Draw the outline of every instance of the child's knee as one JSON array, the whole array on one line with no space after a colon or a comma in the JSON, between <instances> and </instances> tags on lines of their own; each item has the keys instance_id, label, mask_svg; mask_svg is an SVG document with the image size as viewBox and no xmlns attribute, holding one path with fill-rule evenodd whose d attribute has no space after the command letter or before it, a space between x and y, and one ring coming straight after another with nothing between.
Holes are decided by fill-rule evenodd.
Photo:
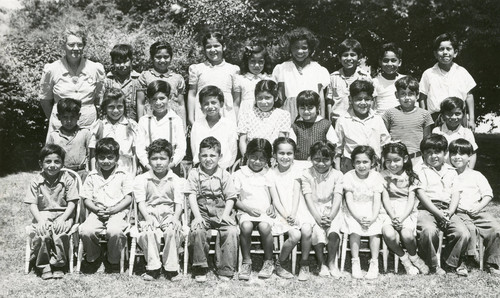
<instances>
[{"instance_id":1,"label":"child's knee","mask_svg":"<svg viewBox=\"0 0 500 298\"><path fill-rule=\"evenodd\" d=\"M301 237L301 233L300 231L295 229L292 229L288 231L288 239L294 244L298 243L299 242Z\"/></svg>"},{"instance_id":2,"label":"child's knee","mask_svg":"<svg viewBox=\"0 0 500 298\"><path fill-rule=\"evenodd\" d=\"M411 241L415 239L414 232L413 230L409 229L402 229L400 233L401 233L401 236L402 240L407 241Z\"/></svg>"},{"instance_id":3,"label":"child's knee","mask_svg":"<svg viewBox=\"0 0 500 298\"><path fill-rule=\"evenodd\" d=\"M309 239L312 237L313 228L312 227L310 224L304 224L303 226L302 224L301 231L302 239L306 238Z\"/></svg>"},{"instance_id":4,"label":"child's knee","mask_svg":"<svg viewBox=\"0 0 500 298\"><path fill-rule=\"evenodd\" d=\"M395 229L391 226L390 225L386 225L382 227L382 233L384 237L391 240L395 240L397 236L396 233Z\"/></svg>"},{"instance_id":5,"label":"child's knee","mask_svg":"<svg viewBox=\"0 0 500 298\"><path fill-rule=\"evenodd\" d=\"M260 222L258 226L259 232L262 234L266 234L266 235L271 233L271 227L269 223L265 222Z\"/></svg>"},{"instance_id":6,"label":"child's knee","mask_svg":"<svg viewBox=\"0 0 500 298\"><path fill-rule=\"evenodd\" d=\"M340 239L340 235L335 232L332 232L328 234L328 238L329 242L333 242L341 240Z\"/></svg>"},{"instance_id":7,"label":"child's knee","mask_svg":"<svg viewBox=\"0 0 500 298\"><path fill-rule=\"evenodd\" d=\"M251 234L251 233L253 229L253 223L249 221L245 221L240 224L241 232L243 234Z\"/></svg>"}]
</instances>

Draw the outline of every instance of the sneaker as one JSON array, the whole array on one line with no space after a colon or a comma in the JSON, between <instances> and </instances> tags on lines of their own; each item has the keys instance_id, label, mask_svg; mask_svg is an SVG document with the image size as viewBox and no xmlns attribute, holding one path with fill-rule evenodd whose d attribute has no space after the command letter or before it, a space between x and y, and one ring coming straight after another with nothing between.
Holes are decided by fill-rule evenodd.
<instances>
[{"instance_id":1,"label":"sneaker","mask_svg":"<svg viewBox=\"0 0 500 298\"><path fill-rule=\"evenodd\" d=\"M266 279L271 277L274 270L274 265L272 260L265 260L263 264L262 269L259 271L258 276L260 278Z\"/></svg>"},{"instance_id":2,"label":"sneaker","mask_svg":"<svg viewBox=\"0 0 500 298\"><path fill-rule=\"evenodd\" d=\"M372 259L371 258L368 272L365 277L367 279L374 279L378 278L379 270L379 268L378 259Z\"/></svg>"},{"instance_id":3,"label":"sneaker","mask_svg":"<svg viewBox=\"0 0 500 298\"><path fill-rule=\"evenodd\" d=\"M443 276L441 275L446 275L446 271L440 267L433 267L431 271L436 275Z\"/></svg>"},{"instance_id":4,"label":"sneaker","mask_svg":"<svg viewBox=\"0 0 500 298\"><path fill-rule=\"evenodd\" d=\"M305 265L303 267L302 265L299 272L298 279L300 281L307 281L309 278L309 266Z\"/></svg>"},{"instance_id":5,"label":"sneaker","mask_svg":"<svg viewBox=\"0 0 500 298\"><path fill-rule=\"evenodd\" d=\"M321 268L318 274L321 277L329 277L330 275L330 273L327 266L325 265L321 265Z\"/></svg>"},{"instance_id":6,"label":"sneaker","mask_svg":"<svg viewBox=\"0 0 500 298\"><path fill-rule=\"evenodd\" d=\"M460 276L467 277L468 275L468 269L466 265L462 262L460 266L456 268L456 272L458 276Z\"/></svg>"},{"instance_id":7,"label":"sneaker","mask_svg":"<svg viewBox=\"0 0 500 298\"><path fill-rule=\"evenodd\" d=\"M158 269L154 270L148 270L144 273L141 276L143 280L148 281L152 281L159 278L161 274L161 269Z\"/></svg>"},{"instance_id":8,"label":"sneaker","mask_svg":"<svg viewBox=\"0 0 500 298\"><path fill-rule=\"evenodd\" d=\"M52 278L55 279L59 279L63 278L64 274L63 268L59 267L55 267L53 270Z\"/></svg>"},{"instance_id":9,"label":"sneaker","mask_svg":"<svg viewBox=\"0 0 500 298\"><path fill-rule=\"evenodd\" d=\"M499 266L495 264L491 264L487 263L485 267L487 272L491 273L489 274L500 275L500 270Z\"/></svg>"},{"instance_id":10,"label":"sneaker","mask_svg":"<svg viewBox=\"0 0 500 298\"><path fill-rule=\"evenodd\" d=\"M176 282L182 279L182 275L178 273L180 272L174 271L165 271L165 275L166 279L170 280L172 282Z\"/></svg>"},{"instance_id":11,"label":"sneaker","mask_svg":"<svg viewBox=\"0 0 500 298\"><path fill-rule=\"evenodd\" d=\"M429 269L429 268L425 263L418 255L413 255L415 256L409 256L409 259L414 266L419 270L421 274L428 274L430 270Z\"/></svg>"},{"instance_id":12,"label":"sneaker","mask_svg":"<svg viewBox=\"0 0 500 298\"><path fill-rule=\"evenodd\" d=\"M356 279L362 279L363 277L363 276L360 265L360 259L358 258L353 258L351 259L352 267L352 277Z\"/></svg>"},{"instance_id":13,"label":"sneaker","mask_svg":"<svg viewBox=\"0 0 500 298\"><path fill-rule=\"evenodd\" d=\"M340 279L342 276L338 268L339 267L334 266L330 268L329 267L329 272L330 276L334 278L335 279Z\"/></svg>"},{"instance_id":14,"label":"sneaker","mask_svg":"<svg viewBox=\"0 0 500 298\"><path fill-rule=\"evenodd\" d=\"M51 279L53 278L53 274L50 266L47 266L43 268L41 276L42 280L46 280Z\"/></svg>"},{"instance_id":15,"label":"sneaker","mask_svg":"<svg viewBox=\"0 0 500 298\"><path fill-rule=\"evenodd\" d=\"M218 275L218 278L222 281L229 281L233 278L232 277L220 275Z\"/></svg>"},{"instance_id":16,"label":"sneaker","mask_svg":"<svg viewBox=\"0 0 500 298\"><path fill-rule=\"evenodd\" d=\"M403 265L408 275L416 275L419 273L419 269L415 267L409 259L408 256L409 255L405 253L402 257L400 257L401 262Z\"/></svg>"},{"instance_id":17,"label":"sneaker","mask_svg":"<svg viewBox=\"0 0 500 298\"><path fill-rule=\"evenodd\" d=\"M289 279L293 278L293 274L287 270L285 268L281 267L281 265L279 261L277 261L275 267L277 277L278 276L285 279Z\"/></svg>"},{"instance_id":18,"label":"sneaker","mask_svg":"<svg viewBox=\"0 0 500 298\"><path fill-rule=\"evenodd\" d=\"M207 280L207 276L208 268L200 267L197 266L193 268L193 272L195 279L195 281L200 283L208 281Z\"/></svg>"},{"instance_id":19,"label":"sneaker","mask_svg":"<svg viewBox=\"0 0 500 298\"><path fill-rule=\"evenodd\" d=\"M241 270L238 275L238 279L241 280L249 280L250 278L251 272L251 268L252 264L243 263L241 267Z\"/></svg>"}]
</instances>

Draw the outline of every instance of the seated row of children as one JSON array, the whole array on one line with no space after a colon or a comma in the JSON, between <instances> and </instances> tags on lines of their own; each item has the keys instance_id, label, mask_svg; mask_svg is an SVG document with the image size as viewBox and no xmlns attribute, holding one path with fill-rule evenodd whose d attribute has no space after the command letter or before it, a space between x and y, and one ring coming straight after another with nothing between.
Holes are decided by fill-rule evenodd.
<instances>
[{"instance_id":1,"label":"seated row of children","mask_svg":"<svg viewBox=\"0 0 500 298\"><path fill-rule=\"evenodd\" d=\"M111 138L103 138L96 143L96 169L90 172L79 195L73 178L62 170L66 152L59 146L50 144L42 149L40 156L41 173L32 182L25 200L33 216L33 255L44 279L61 278L67 262L68 232L72 224L74 210L80 196L90 214L80 227L79 232L83 242L86 263L94 265L104 259L97 235L105 229L108 242L105 262L116 268L126 240L126 216L133 194L140 210L138 243L144 252L147 265L143 278L148 281L158 278L163 270L167 278L174 281L178 279L179 265L178 253L184 236L181 230L180 215L183 209L183 193L187 193L192 215L189 243L192 249L192 268L196 281L205 282L208 269L209 234L211 229L217 230L216 251L216 274L223 280L232 279L236 270L238 243L241 247L243 262L238 278L246 281L251 277L250 238L253 228L259 230L264 251L264 265L257 276L268 279L275 269L277 276L292 279L292 274L282 266L300 240L302 250L298 280L309 280L309 251L314 248L318 261L320 276L341 277L335 262L341 232L349 235L353 278L375 279L378 275L378 259L381 234L391 250L399 256L408 274L427 273L445 274L436 257L438 231L442 229L447 239L442 256L443 266L463 276L467 275L466 256L476 254L477 237L484 238L486 267L492 273L500 274L500 222L484 210L494 195L485 177L467 166L474 151L472 145L464 139L454 140L449 147L449 157L454 168L444 163L448 145L445 137L433 133L420 143L424 165L415 173L405 145L399 142L386 144L382 149L383 169L380 173L376 171L377 156L373 148L364 145L354 148L350 157L354 169L344 174L334 168L336 146L326 141L315 142L310 149L311 167L303 169L294 163L297 146L291 138L278 137L272 146L266 139L256 138L248 143L244 166L232 175L220 167L221 145L217 138L209 137L200 142L199 166L191 170L185 184L168 167L174 155L172 145L164 139L154 140L147 148L150 170L136 177L134 182L117 164L119 159L119 144ZM359 265L360 236L369 236L371 255L368 273L364 276ZM288 233L277 261L273 264L273 233ZM162 261L159 252L161 234L165 240ZM277 162L276 167L269 167L272 156ZM322 253L327 246L328 260Z\"/></svg>"}]
</instances>

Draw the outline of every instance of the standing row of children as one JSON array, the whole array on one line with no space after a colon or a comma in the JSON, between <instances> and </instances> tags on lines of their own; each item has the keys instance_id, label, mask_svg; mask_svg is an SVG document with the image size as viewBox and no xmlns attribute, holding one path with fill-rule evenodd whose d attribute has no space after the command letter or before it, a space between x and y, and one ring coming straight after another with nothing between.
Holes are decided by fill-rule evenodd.
<instances>
[{"instance_id":1,"label":"standing row of children","mask_svg":"<svg viewBox=\"0 0 500 298\"><path fill-rule=\"evenodd\" d=\"M428 112L415 106L419 92L418 82L410 77L399 78L394 86L386 82L398 78L397 69L401 62L401 50L391 45L385 46L381 61L382 73L374 81L376 88L375 106L380 114L384 105L399 105L384 112L382 118L372 111L374 87L357 67L357 60L361 55L361 45L351 38L342 43L339 58L344 68L328 77L328 71L310 59L318 40L306 29L296 29L289 34L291 60L277 66L273 72L274 81L264 79L262 72L268 66L267 55L262 47L251 47L245 50L245 63L249 72L237 77L237 67L223 61L224 38L218 32L207 35L203 41L207 62L193 65L189 69L188 113L183 118L184 102L184 82L167 69L173 55L169 43L156 43L150 48L154 69L144 72L140 77L147 90L138 92L135 99L127 97L117 88L108 88L101 106L106 115L90 130L77 127L79 102L70 99L58 101L58 113L62 126L48 142L62 145L76 159L66 158L65 166L83 171L88 163L91 170L81 195L87 207L97 217L81 227L88 262L93 263L100 257L96 231L103 228L102 223L117 218L108 236L115 248L124 244L122 211L130 204L130 183L124 178L126 173L136 174L135 155L144 168L147 184L153 183L155 192L144 200L146 206L163 205L162 192L166 189L173 193L176 179L170 168L179 164L185 154L184 121L192 123L191 143L194 159L201 165L190 172L188 180L194 194L190 199L194 217L191 228L194 246L193 263L198 281L202 281L206 275L206 227L220 229L222 251L236 252L232 246L237 241L231 213L233 206L250 216L240 223L244 267L239 277L249 276L249 232L259 217L258 228L268 243L272 225L264 220L273 212L252 206L252 198L256 198L258 181L268 181L262 173L271 157L270 143L280 136L295 135L297 145L287 137L285 142L295 150L284 153L290 167L294 156L299 160L310 159L310 176L324 178L333 164L354 181L350 187L357 189L362 183L356 180L368 178L376 156L382 156L382 147L391 137L408 145L409 152L399 154L402 160L410 159L416 163L426 159L420 141L428 135L433 121ZM292 185L282 190L289 191L300 186L306 206L295 203L277 203L271 186L268 197L283 219L281 224L301 227L294 231L288 229L289 237L280 257L282 262L301 237L303 246L301 279L308 278L306 262L311 245L317 249L319 258L326 242L338 247L338 236L318 233L318 227L340 227L327 222L335 217L340 205L324 206L316 210L312 202L319 197L326 202L331 196L331 190L322 189L336 184L334 180L319 186L304 178L298 186L277 174L275 195L283 185ZM456 84L456 77L450 78L457 45L452 38L445 35L437 38L438 47L435 52L443 84L439 87L431 86L427 100L440 100L431 96L446 86L470 87L464 94L469 94L474 82ZM448 138L473 137L470 131L460 126L465 105L462 97L446 99L441 106L445 123L436 129ZM361 276L356 244L360 236L369 233L371 226L376 231L381 198L373 195L373 213L346 215L346 221L359 225L351 235L354 277ZM131 48L120 44L111 51L117 83L131 81ZM154 221L138 200L139 208L145 219L144 231L151 231L150 227L172 227L178 232L178 216L164 222L166 212L156 214ZM382 194L382 183L351 194L344 177L345 204L370 202L369 192ZM236 158L238 133L240 153L249 161L234 177L234 184L239 191L230 192L232 180L224 170L233 164ZM222 257L217 265L219 276L233 276L235 258ZM153 279L158 276L158 259L153 252L144 279ZM424 200L424 205L440 222L454 213L453 203L445 216ZM402 239L414 264L422 269L410 243L412 238L404 232ZM264 244L266 252L262 278L272 274L268 245ZM293 215L309 209L311 223L302 225ZM171 150L153 149L155 141L164 138L171 142ZM402 230L405 217L390 216L395 230ZM379 234L372 234L373 260L378 256ZM116 265L120 250L112 249L107 261ZM332 266L322 267L319 273L338 275ZM165 266L169 278L175 277L174 265ZM428 233L431 246L436 237L426 227L421 233ZM276 269L280 276L290 276L278 263ZM337 146L323 142L323 147L314 149L318 140L334 142ZM451 267L459 267L455 254L448 263ZM385 88L395 88L396 104L389 91L381 92ZM149 100L151 113L145 113L145 94ZM153 151L164 156L154 159L162 166L152 163ZM492 270L497 270L497 256L492 256ZM403 256L403 263L409 272L415 272ZM52 187L61 175L50 175ZM378 269L370 269L368 277L376 277ZM276 144L274 151L279 170L280 162ZM45 264L46 276L52 276L52 269ZM335 126L321 116L326 111ZM334 197L343 197L340 184ZM333 249L329 255L328 266L335 258ZM181 236L170 232L170 239L179 240ZM429 165L436 170L440 176L440 165ZM216 137L205 145L206 136ZM447 96L461 93L450 89ZM170 203L170 211L180 209ZM239 193L241 198L228 204ZM163 172L156 173L155 167L163 168ZM405 254L392 245L400 256ZM470 96L465 99L470 110ZM124 173L121 178L115 178L117 173ZM130 108L136 105L135 116ZM428 81L433 83L438 80L434 77ZM315 162L318 150L322 153ZM117 169L112 159L121 166ZM150 235L146 239L159 239ZM87 147L93 154L86 154ZM137 125L134 117L140 117ZM438 199L449 203L447 198Z\"/></svg>"}]
</instances>

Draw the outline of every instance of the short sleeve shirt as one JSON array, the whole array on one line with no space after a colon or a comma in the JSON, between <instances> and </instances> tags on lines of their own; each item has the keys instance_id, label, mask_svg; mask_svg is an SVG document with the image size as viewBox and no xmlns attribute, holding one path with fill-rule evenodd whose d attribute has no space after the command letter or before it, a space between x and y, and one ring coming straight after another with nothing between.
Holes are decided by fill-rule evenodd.
<instances>
[{"instance_id":1,"label":"short sleeve shirt","mask_svg":"<svg viewBox=\"0 0 500 298\"><path fill-rule=\"evenodd\" d=\"M263 112L256 107L253 107L252 111L244 115L240 120L238 127L238 134L247 134L247 142L255 138L265 138L271 143L273 143L275 139L279 137L279 133L282 132L289 133L291 125L289 112L281 109L274 109L268 112Z\"/></svg>"},{"instance_id":2,"label":"short sleeve shirt","mask_svg":"<svg viewBox=\"0 0 500 298\"><path fill-rule=\"evenodd\" d=\"M112 207L118 203L127 195L131 194L133 191L133 180L128 172L116 167L113 173L106 179L103 176L99 170L94 170L89 173L82 188L81 195L82 199L89 199L97 203L100 203L107 207Z\"/></svg>"},{"instance_id":3,"label":"short sleeve shirt","mask_svg":"<svg viewBox=\"0 0 500 298\"><path fill-rule=\"evenodd\" d=\"M452 194L455 190L454 188L457 182L457 177L458 175L454 168L444 163L440 171L439 171L424 164L418 172L419 179L421 182L421 189L424 190L428 198L432 201L437 201L449 204L451 201Z\"/></svg>"},{"instance_id":4,"label":"short sleeve shirt","mask_svg":"<svg viewBox=\"0 0 500 298\"><path fill-rule=\"evenodd\" d=\"M39 173L31 182L28 188L24 202L27 204L36 204L39 211L64 211L67 206L67 202L80 200L78 192L77 183L71 175L63 171L58 174L58 177L52 185L45 178L43 173Z\"/></svg>"},{"instance_id":5,"label":"short sleeve shirt","mask_svg":"<svg viewBox=\"0 0 500 298\"><path fill-rule=\"evenodd\" d=\"M88 147L89 147L92 135L89 129L85 128L77 128L73 135L69 136L62 133L59 129L54 131L50 133L47 140L47 144L55 144L61 146L65 150L66 154L64 163L66 167L72 168L85 166L88 160Z\"/></svg>"},{"instance_id":6,"label":"short sleeve shirt","mask_svg":"<svg viewBox=\"0 0 500 298\"><path fill-rule=\"evenodd\" d=\"M472 209L474 205L478 203L483 197L488 196L493 197L493 192L491 187L485 176L481 173L477 171L470 169L466 169L463 173L459 174L457 180L457 185L460 195L459 208L467 211Z\"/></svg>"},{"instance_id":7,"label":"short sleeve shirt","mask_svg":"<svg viewBox=\"0 0 500 298\"><path fill-rule=\"evenodd\" d=\"M152 170L151 170L136 177L134 181L134 196L137 203L145 202L148 207L154 207L159 205L163 205L168 207L167 213L174 213L175 209L175 204L183 205L184 201L182 192L184 188L184 181L171 171L168 172L166 176L160 179L156 176Z\"/></svg>"},{"instance_id":8,"label":"short sleeve shirt","mask_svg":"<svg viewBox=\"0 0 500 298\"><path fill-rule=\"evenodd\" d=\"M364 179L361 179L356 175L355 170L351 170L344 175L344 190L347 191L352 192L354 202L365 203L369 202L373 202L373 197L375 193L382 193L383 191L384 181L381 175L377 171L371 170L368 177Z\"/></svg>"},{"instance_id":9,"label":"short sleeve shirt","mask_svg":"<svg viewBox=\"0 0 500 298\"><path fill-rule=\"evenodd\" d=\"M213 175L208 175L199 167L197 168L193 168L189 173L187 180L185 192L189 194L193 193L197 194L197 198L204 197L208 197L226 200L232 199L235 200L238 194L234 186L234 184L230 174L226 171L218 167L216 171Z\"/></svg>"},{"instance_id":10,"label":"short sleeve shirt","mask_svg":"<svg viewBox=\"0 0 500 298\"><path fill-rule=\"evenodd\" d=\"M331 109L336 118L347 113L349 106L349 88L352 83L357 80L362 80L371 81L370 75L366 72L359 68L357 68L356 72L350 77L345 76L343 69L334 72L330 75L326 98L328 103L332 105Z\"/></svg>"},{"instance_id":11,"label":"short sleeve shirt","mask_svg":"<svg viewBox=\"0 0 500 298\"><path fill-rule=\"evenodd\" d=\"M322 215L329 215L333 206L334 193L343 194L343 174L339 171L332 168L326 173L322 174L317 173L313 167L304 170L301 180L302 184L302 191L304 195L308 194L312 194L312 200Z\"/></svg>"}]
</instances>

